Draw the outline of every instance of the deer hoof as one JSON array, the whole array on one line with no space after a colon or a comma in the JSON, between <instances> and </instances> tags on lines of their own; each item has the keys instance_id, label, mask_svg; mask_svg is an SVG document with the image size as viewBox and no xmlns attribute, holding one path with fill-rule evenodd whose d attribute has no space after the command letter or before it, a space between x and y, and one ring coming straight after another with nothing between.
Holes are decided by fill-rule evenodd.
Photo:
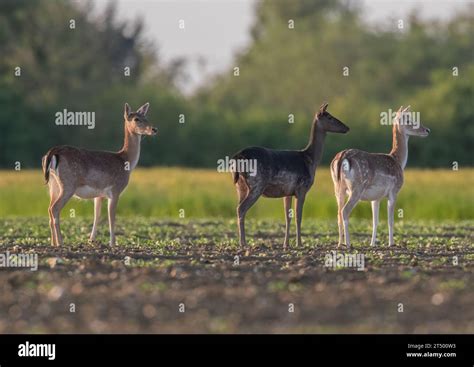
<instances>
[{"instance_id":1,"label":"deer hoof","mask_svg":"<svg viewBox=\"0 0 474 367\"><path fill-rule=\"evenodd\" d=\"M250 251L249 250L244 248L240 248L238 252L239 257L240 256L243 256L248 257L250 255Z\"/></svg>"}]
</instances>

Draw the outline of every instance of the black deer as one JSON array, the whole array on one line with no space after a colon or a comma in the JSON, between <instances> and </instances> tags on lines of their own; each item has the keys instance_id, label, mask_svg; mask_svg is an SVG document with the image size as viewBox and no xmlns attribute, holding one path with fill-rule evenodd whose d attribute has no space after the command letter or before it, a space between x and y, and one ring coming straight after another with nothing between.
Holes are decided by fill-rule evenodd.
<instances>
[{"instance_id":1,"label":"black deer","mask_svg":"<svg viewBox=\"0 0 474 367\"><path fill-rule=\"evenodd\" d=\"M286 231L284 243L284 249L289 245L289 231L291 216L292 197L295 196L296 202L297 247L301 245L301 224L303 207L306 195L313 184L316 170L322 156L324 141L327 132L340 133L345 133L350 130L345 124L327 112L328 103L324 103L316 114L313 121L308 145L302 150L274 150L261 147L248 147L233 155L233 160L255 160L257 164L257 170L253 175L248 172L233 172L234 183L237 190L239 201L237 208L237 214L240 242L240 246L246 246L245 229L245 216L247 212L260 196L274 198L283 197L286 220Z\"/></svg>"}]
</instances>

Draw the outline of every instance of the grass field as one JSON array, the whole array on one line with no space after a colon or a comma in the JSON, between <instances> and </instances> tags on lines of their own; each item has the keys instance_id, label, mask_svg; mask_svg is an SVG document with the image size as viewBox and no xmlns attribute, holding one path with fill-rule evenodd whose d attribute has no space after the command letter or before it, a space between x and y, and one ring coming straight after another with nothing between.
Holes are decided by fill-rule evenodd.
<instances>
[{"instance_id":1,"label":"grass field","mask_svg":"<svg viewBox=\"0 0 474 367\"><path fill-rule=\"evenodd\" d=\"M102 219L97 243L89 244L87 240L92 224L92 202L72 200L63 213L62 228L65 244L61 249L50 246L47 212L48 196L39 171L3 171L0 175L0 254L37 254L39 262L38 271L0 267L0 333L136 333L232 333L236 332L333 333L371 332L434 333L474 333L474 256L473 169L424 171L409 169L396 207L404 212L395 218L395 246L388 248L385 209L381 214L377 247L370 247L370 205L363 203L356 208L350 224L353 249L337 248L337 224L335 218L335 201L327 168L321 169L305 206L303 225L303 247L295 247L293 222L291 248L283 251L284 218L281 200L261 199L249 213L247 227L249 247L243 250L238 247L235 218L235 194L230 175L203 170L155 168L140 169L133 173L130 186L120 199L117 223L118 246L109 248L106 215ZM331 253L364 255L363 268L327 266L326 258ZM185 217L181 219L179 209L184 209Z\"/></svg>"},{"instance_id":2,"label":"grass field","mask_svg":"<svg viewBox=\"0 0 474 367\"><path fill-rule=\"evenodd\" d=\"M82 218L64 219L65 246L59 249L50 247L48 229L44 218L6 219L0 223L0 253L11 252L36 253L39 257L39 271L9 269L0 270L0 333L34 332L73 333L81 332L104 333L130 332L155 333L294 332L315 333L354 332L453 333L474 332L474 254L472 221L397 223L396 228L396 246L389 248L385 245L369 248L370 221L355 221L351 226L355 248L351 250L336 249L336 230L333 221L307 221L303 228L303 247L282 250L283 224L275 221L249 221L250 246L247 251L239 251L235 235L235 221L222 219L171 221L141 218L123 218L118 222L119 246L108 248L106 224L102 225L98 244L86 244L91 221ZM364 269L326 267L325 256L333 250L343 253L359 253L365 256ZM387 238L386 223L381 223L380 238L384 244Z\"/></svg>"},{"instance_id":3,"label":"grass field","mask_svg":"<svg viewBox=\"0 0 474 367\"><path fill-rule=\"evenodd\" d=\"M218 173L214 170L170 168L155 168L151 169L137 169L132 175L130 185L122 195L118 208L118 216L139 216L178 219L183 210L186 218L231 218L235 217L236 195L230 174ZM399 195L397 203L397 215L399 209L403 209L403 220L456 219L474 219L474 169L462 169L458 171L448 170L407 170L405 174L405 183ZM43 183L42 173L38 170L0 171L0 217L12 216L46 216L49 199L46 187ZM317 172L315 185L308 194L304 209L304 218L323 219L333 219L336 215L336 205L331 178L327 167L321 167ZM281 199L260 199L249 213L249 217L260 218L283 218L283 204ZM92 201L71 200L62 215L70 215L73 208L73 215L91 217L93 210ZM354 210L353 218L370 218L370 203L361 203ZM381 218L385 217L386 203L382 203Z\"/></svg>"}]
</instances>

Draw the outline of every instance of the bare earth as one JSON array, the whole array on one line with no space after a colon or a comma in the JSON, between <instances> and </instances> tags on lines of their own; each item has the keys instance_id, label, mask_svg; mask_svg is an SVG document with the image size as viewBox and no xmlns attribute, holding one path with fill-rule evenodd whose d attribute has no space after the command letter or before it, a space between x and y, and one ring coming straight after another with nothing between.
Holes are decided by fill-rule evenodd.
<instances>
[{"instance_id":1,"label":"bare earth","mask_svg":"<svg viewBox=\"0 0 474 367\"><path fill-rule=\"evenodd\" d=\"M370 248L370 222L359 221L351 227L354 243L352 250L337 249L336 223L331 222L303 223L303 247L283 251L283 224L248 218L248 235L252 246L246 251L238 251L234 221L223 220L195 221L168 221L148 219L118 219L118 246L111 249L107 244L106 221L101 225L101 243L87 244L90 219L64 219L65 247L58 249L49 246L49 230L46 218L21 218L0 220L0 253L37 253L39 260L39 271L0 267L0 333L323 333L389 333L474 333L474 270L473 222L398 223L395 230L397 247L387 248L385 223L380 224L379 239L383 242L375 248ZM325 257L332 249L342 253L359 253L365 255L365 268L362 272L352 268L333 269L325 266Z\"/></svg>"}]
</instances>

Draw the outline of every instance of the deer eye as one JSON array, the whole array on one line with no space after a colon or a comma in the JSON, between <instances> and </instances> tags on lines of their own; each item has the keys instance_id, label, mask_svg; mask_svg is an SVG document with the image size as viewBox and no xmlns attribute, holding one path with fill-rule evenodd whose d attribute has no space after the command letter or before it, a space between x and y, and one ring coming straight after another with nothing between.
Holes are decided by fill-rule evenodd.
<instances>
[{"instance_id":1,"label":"deer eye","mask_svg":"<svg viewBox=\"0 0 474 367\"><path fill-rule=\"evenodd\" d=\"M138 118L134 118L134 121L138 123L139 121L139 119Z\"/></svg>"}]
</instances>

